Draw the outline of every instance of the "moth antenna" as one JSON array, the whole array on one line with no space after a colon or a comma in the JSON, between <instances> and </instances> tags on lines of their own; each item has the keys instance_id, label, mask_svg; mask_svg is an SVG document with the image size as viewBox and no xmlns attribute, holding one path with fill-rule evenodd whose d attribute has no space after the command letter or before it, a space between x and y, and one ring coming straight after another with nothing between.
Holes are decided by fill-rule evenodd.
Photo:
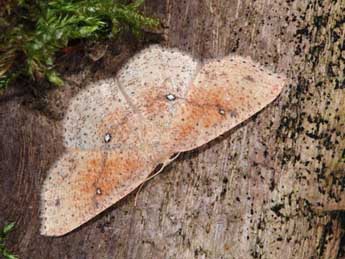
<instances>
[{"instance_id":1,"label":"moth antenna","mask_svg":"<svg viewBox=\"0 0 345 259\"><path fill-rule=\"evenodd\" d=\"M176 153L178 154L175 154L165 162L164 162L159 170L151 176L150 176L146 179L145 180L139 187L137 192L135 198L134 206L136 207L138 197L145 183L147 182L156 176L161 173L166 166L173 161L178 158L181 153Z\"/></svg>"}]
</instances>

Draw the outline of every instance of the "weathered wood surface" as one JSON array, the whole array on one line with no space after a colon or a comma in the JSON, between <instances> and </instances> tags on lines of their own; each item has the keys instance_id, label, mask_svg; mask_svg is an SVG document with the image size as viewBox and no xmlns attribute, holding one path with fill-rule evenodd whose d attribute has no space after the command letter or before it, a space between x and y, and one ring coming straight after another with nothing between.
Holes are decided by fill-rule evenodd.
<instances>
[{"instance_id":1,"label":"weathered wood surface","mask_svg":"<svg viewBox=\"0 0 345 259\"><path fill-rule=\"evenodd\" d=\"M235 129L200 149L183 154L161 174L146 184L138 197L137 206L134 206L135 194L129 196L84 226L61 238L47 238L39 235L39 193L46 171L62 152L60 119L70 98L81 87L91 80L112 76L120 66L135 51L124 46L117 50L108 47L105 57L93 64L77 58L71 59L65 68L83 67L64 72L71 83L62 89L50 92L47 97L49 104L39 108L28 105L30 96L2 98L0 105L0 226L7 221L17 221L17 228L9 237L8 243L14 252L23 258L258 258L345 258L343 247L345 241L345 177L345 96L344 73L345 1L335 1L211 0L167 1L152 0L147 3L146 11L161 18L165 25L165 45L185 50L200 58L220 56L233 52L253 59L289 76L291 83L276 101L256 116Z\"/></svg>"}]
</instances>

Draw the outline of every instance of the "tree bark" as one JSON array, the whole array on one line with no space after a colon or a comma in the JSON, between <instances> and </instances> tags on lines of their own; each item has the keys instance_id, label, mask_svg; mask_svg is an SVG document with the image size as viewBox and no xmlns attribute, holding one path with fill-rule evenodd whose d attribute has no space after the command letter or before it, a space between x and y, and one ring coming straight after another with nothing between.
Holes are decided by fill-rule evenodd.
<instances>
[{"instance_id":1,"label":"tree bark","mask_svg":"<svg viewBox=\"0 0 345 259\"><path fill-rule=\"evenodd\" d=\"M21 258L256 258L345 258L345 213L345 176L344 172L345 164L345 45L345 2L341 0L307 1L241 0L151 0L146 3L146 12L161 18L164 25L165 45L181 49L201 59L226 55L230 53L251 57L260 63L287 75L291 80L278 99L254 117L198 150L185 153L159 175L147 183L138 195L137 206L134 205L135 193L130 195L85 225L64 237L52 238L39 236L39 194L47 170L63 151L60 121L71 97L90 80L113 76L126 59L134 53L134 47L110 47L103 59L93 64L84 57L75 56L65 66L65 75L69 83L61 89L50 91L42 109L26 95L0 99L0 226L9 221L17 221L17 227L8 240L9 247Z\"/></svg>"}]
</instances>

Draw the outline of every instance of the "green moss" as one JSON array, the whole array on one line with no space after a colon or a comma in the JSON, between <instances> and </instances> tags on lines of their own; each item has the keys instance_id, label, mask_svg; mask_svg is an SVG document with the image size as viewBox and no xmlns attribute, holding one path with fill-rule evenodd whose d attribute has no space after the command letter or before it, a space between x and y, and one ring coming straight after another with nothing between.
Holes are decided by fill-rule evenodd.
<instances>
[{"instance_id":1,"label":"green moss","mask_svg":"<svg viewBox=\"0 0 345 259\"><path fill-rule=\"evenodd\" d=\"M17 257L15 256L6 248L5 243L6 238L9 233L14 229L15 225L15 223L8 223L10 224L6 224L0 231L0 256L4 257L6 259L16 259Z\"/></svg>"},{"instance_id":2,"label":"green moss","mask_svg":"<svg viewBox=\"0 0 345 259\"><path fill-rule=\"evenodd\" d=\"M33 80L45 79L55 85L62 85L63 81L54 69L54 62L56 53L67 46L72 42L77 40L86 39L98 40L99 39L111 39L117 37L123 32L129 32L138 36L143 28L152 28L158 26L158 21L144 16L139 11L140 6L143 4L143 0L137 0L130 4L127 4L119 0L19 0L9 2L5 11L0 12L0 31L2 32L0 36L0 89L6 87L17 78L21 76L29 77Z\"/></svg>"}]
</instances>

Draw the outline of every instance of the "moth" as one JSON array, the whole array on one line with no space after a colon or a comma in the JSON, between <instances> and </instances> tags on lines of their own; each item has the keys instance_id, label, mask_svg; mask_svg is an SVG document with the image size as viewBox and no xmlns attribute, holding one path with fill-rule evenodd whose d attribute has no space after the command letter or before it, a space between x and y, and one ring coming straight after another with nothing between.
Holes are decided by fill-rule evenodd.
<instances>
[{"instance_id":1,"label":"moth","mask_svg":"<svg viewBox=\"0 0 345 259\"><path fill-rule=\"evenodd\" d=\"M219 59L213 59L202 62L178 50L154 45L135 55L118 73L116 77L92 83L72 99L62 123L65 152L51 167L42 188L41 199L41 235L56 236L64 235L88 221L133 191L145 181L159 164L165 166L173 160L171 155L197 148L214 139L252 116L273 101L280 93L286 81L283 76L273 73L248 58L237 56L229 56Z\"/></svg>"}]
</instances>

